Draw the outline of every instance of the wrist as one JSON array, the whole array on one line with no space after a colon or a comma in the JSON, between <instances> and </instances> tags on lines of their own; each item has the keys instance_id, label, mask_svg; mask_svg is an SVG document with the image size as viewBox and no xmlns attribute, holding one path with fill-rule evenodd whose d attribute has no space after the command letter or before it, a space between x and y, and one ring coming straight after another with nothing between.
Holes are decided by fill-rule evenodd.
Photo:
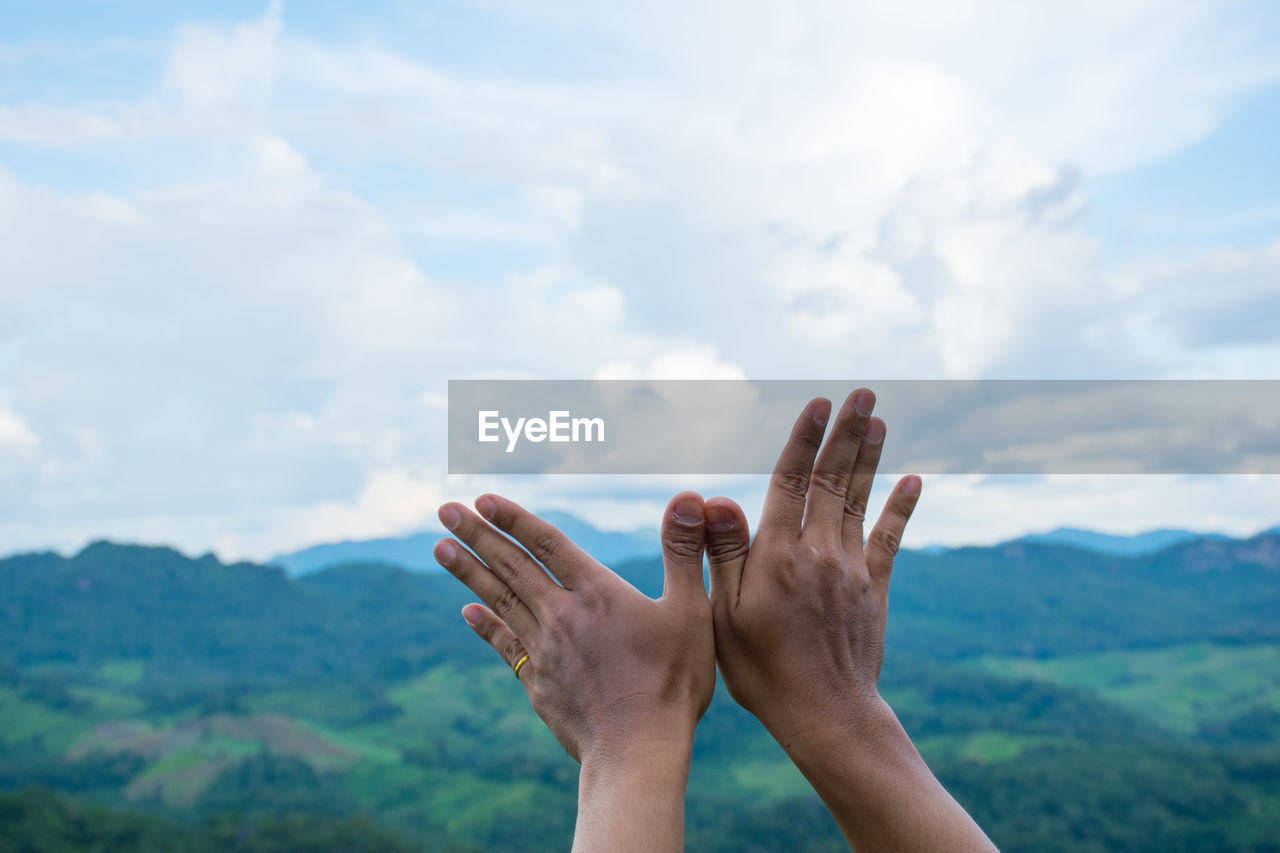
<instances>
[{"instance_id":1,"label":"wrist","mask_svg":"<svg viewBox=\"0 0 1280 853\"><path fill-rule=\"evenodd\" d=\"M851 701L837 708L827 707L821 718L815 715L791 721L784 728L769 729L791 759L833 812L856 814L871 824L894 813L903 797L938 784L889 705L877 694L874 698Z\"/></svg>"},{"instance_id":2,"label":"wrist","mask_svg":"<svg viewBox=\"0 0 1280 853\"><path fill-rule=\"evenodd\" d=\"M632 727L625 730L598 734L581 752L581 762L584 773L608 773L614 770L633 773L651 766L664 771L683 764L686 775L692 752L693 734L692 726L673 723L660 725L656 724Z\"/></svg>"},{"instance_id":3,"label":"wrist","mask_svg":"<svg viewBox=\"0 0 1280 853\"><path fill-rule=\"evenodd\" d=\"M608 742L583 753L579 778L578 811L573 850L577 853L631 849L674 851L683 849L684 799L688 782L693 738L662 736L654 734Z\"/></svg>"},{"instance_id":4,"label":"wrist","mask_svg":"<svg viewBox=\"0 0 1280 853\"><path fill-rule=\"evenodd\" d=\"M846 684L836 685L820 684L789 685L787 689L771 691L767 701L758 703L750 709L760 722L780 743L801 736L816 736L827 729L847 733L882 727L890 720L896 724L896 717L874 686L867 689L856 689Z\"/></svg>"},{"instance_id":5,"label":"wrist","mask_svg":"<svg viewBox=\"0 0 1280 853\"><path fill-rule=\"evenodd\" d=\"M883 761L882 753L901 753L904 744L914 753L910 740L891 708L875 690L866 694L845 694L819 704L814 703L760 720L766 728L803 771L805 764L820 764L832 754L848 754L868 763Z\"/></svg>"},{"instance_id":6,"label":"wrist","mask_svg":"<svg viewBox=\"0 0 1280 853\"><path fill-rule=\"evenodd\" d=\"M890 707L877 695L874 701L853 701L823 720L813 716L772 732L827 806L853 849L897 850L934 849L990 851L994 849L978 827L934 777Z\"/></svg>"}]
</instances>

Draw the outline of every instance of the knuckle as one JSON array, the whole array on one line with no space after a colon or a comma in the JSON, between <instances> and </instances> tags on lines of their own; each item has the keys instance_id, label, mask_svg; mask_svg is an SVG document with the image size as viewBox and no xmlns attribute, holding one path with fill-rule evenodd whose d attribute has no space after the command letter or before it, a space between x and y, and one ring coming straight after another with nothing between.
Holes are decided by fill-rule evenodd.
<instances>
[{"instance_id":1,"label":"knuckle","mask_svg":"<svg viewBox=\"0 0 1280 853\"><path fill-rule=\"evenodd\" d=\"M831 495L843 498L848 486L847 478L838 472L829 470L815 470L812 477L812 485L818 489Z\"/></svg>"},{"instance_id":2,"label":"knuckle","mask_svg":"<svg viewBox=\"0 0 1280 853\"><path fill-rule=\"evenodd\" d=\"M543 530L532 536L529 543L531 554L543 563L548 563L554 560L557 554L562 548L561 536L556 532Z\"/></svg>"},{"instance_id":3,"label":"knuckle","mask_svg":"<svg viewBox=\"0 0 1280 853\"><path fill-rule=\"evenodd\" d=\"M789 496L802 499L807 494L809 483L809 476L807 472L793 469L775 473L772 479L772 484L775 489Z\"/></svg>"},{"instance_id":4,"label":"knuckle","mask_svg":"<svg viewBox=\"0 0 1280 853\"><path fill-rule=\"evenodd\" d=\"M841 555L835 548L825 544L810 544L798 559L790 561L791 569L798 573L815 570L823 574L836 573L843 567L843 559Z\"/></svg>"},{"instance_id":5,"label":"knuckle","mask_svg":"<svg viewBox=\"0 0 1280 853\"><path fill-rule=\"evenodd\" d=\"M844 515L846 522L852 523L861 526L865 521L867 508L865 499L859 497L846 502Z\"/></svg>"},{"instance_id":6,"label":"knuckle","mask_svg":"<svg viewBox=\"0 0 1280 853\"><path fill-rule=\"evenodd\" d=\"M490 567L495 575L505 583L509 584L520 574L520 570L517 560L508 554L502 554L491 561Z\"/></svg>"},{"instance_id":7,"label":"knuckle","mask_svg":"<svg viewBox=\"0 0 1280 853\"><path fill-rule=\"evenodd\" d=\"M563 642L572 637L575 632L574 620L566 612L556 612L545 623L546 634L553 640L552 646L557 641Z\"/></svg>"},{"instance_id":8,"label":"knuckle","mask_svg":"<svg viewBox=\"0 0 1280 853\"><path fill-rule=\"evenodd\" d=\"M514 666L525 653L524 647L518 638L512 637L504 643L499 651L504 660L511 666Z\"/></svg>"},{"instance_id":9,"label":"knuckle","mask_svg":"<svg viewBox=\"0 0 1280 853\"><path fill-rule=\"evenodd\" d=\"M682 531L677 533L667 535L663 540L664 551L670 555L683 558L697 558L701 556L705 542L700 535L692 535Z\"/></svg>"},{"instance_id":10,"label":"knuckle","mask_svg":"<svg viewBox=\"0 0 1280 853\"><path fill-rule=\"evenodd\" d=\"M494 613L506 621L510 615L514 613L520 601L519 598L513 590L508 587L498 594L494 601L493 608Z\"/></svg>"},{"instance_id":11,"label":"knuckle","mask_svg":"<svg viewBox=\"0 0 1280 853\"><path fill-rule=\"evenodd\" d=\"M901 536L897 531L884 528L878 528L873 530L868 540L868 545L877 549L890 558L894 557L899 551L901 544Z\"/></svg>"},{"instance_id":12,"label":"knuckle","mask_svg":"<svg viewBox=\"0 0 1280 853\"><path fill-rule=\"evenodd\" d=\"M715 562L727 562L736 560L746 555L749 547L748 543L743 539L734 538L730 539L719 539L713 538L708 540L706 547L709 558Z\"/></svg>"},{"instance_id":13,"label":"knuckle","mask_svg":"<svg viewBox=\"0 0 1280 853\"><path fill-rule=\"evenodd\" d=\"M596 585L589 585L580 590L580 600L582 608L589 612L604 612L610 610L610 596L608 591Z\"/></svg>"},{"instance_id":14,"label":"knuckle","mask_svg":"<svg viewBox=\"0 0 1280 853\"><path fill-rule=\"evenodd\" d=\"M831 551L823 551L819 556L817 562L817 567L823 575L831 575L838 574L844 567L844 562L840 556Z\"/></svg>"}]
</instances>

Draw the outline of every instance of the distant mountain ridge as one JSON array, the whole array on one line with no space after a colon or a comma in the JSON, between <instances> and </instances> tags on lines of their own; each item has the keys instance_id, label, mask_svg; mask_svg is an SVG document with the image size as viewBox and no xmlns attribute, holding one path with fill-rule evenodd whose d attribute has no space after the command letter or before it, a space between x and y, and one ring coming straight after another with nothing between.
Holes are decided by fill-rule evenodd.
<instances>
[{"instance_id":1,"label":"distant mountain ridge","mask_svg":"<svg viewBox=\"0 0 1280 853\"><path fill-rule=\"evenodd\" d=\"M444 572L413 572L384 563L350 563L292 578L280 567L222 563L210 554L193 560L169 548L96 542L69 559L50 552L0 559L0 669L52 661L97 666L115 660L148 660L148 678L158 682L218 676L239 683L347 678L373 666L381 679L392 673L411 674L435 662L482 657L486 649L458 628L458 609L475 596ZM1145 556L1106 555L1060 544L1020 543L954 549L938 555L908 550L900 552L894 574L894 614L889 623L889 644L899 650L949 660L988 654L1063 655L1184 642L1280 642L1280 534L1242 540L1196 539ZM647 595L661 593L661 558L652 555L618 562L614 569Z\"/></svg>"},{"instance_id":2,"label":"distant mountain ridge","mask_svg":"<svg viewBox=\"0 0 1280 853\"><path fill-rule=\"evenodd\" d=\"M1027 534L1011 541L1021 543L1064 544L1100 553L1120 555L1138 555L1154 553L1169 547L1197 539L1224 541L1234 538L1218 532L1197 532L1184 529L1165 528L1129 535L1104 533L1079 528L1062 527L1046 532ZM1272 528L1271 533L1280 528Z\"/></svg>"},{"instance_id":3,"label":"distant mountain ridge","mask_svg":"<svg viewBox=\"0 0 1280 853\"><path fill-rule=\"evenodd\" d=\"M387 563L413 571L440 571L431 554L435 541L447 535L443 529L431 529L402 537L323 543L273 557L267 564L282 567L291 576L303 575L332 566L357 562ZM990 547L1013 543L1065 545L1101 554L1121 556L1143 556L1194 540L1229 541L1241 538L1217 532L1200 532L1175 528L1164 528L1130 535L1106 533L1071 527L1061 527L1049 531L1028 534ZM633 531L604 531L569 513L551 510L541 515L592 556L609 566L625 561L655 556L660 553L659 532L652 528ZM961 548L934 544L917 550L921 553L935 555ZM1280 533L1279 525L1256 535Z\"/></svg>"},{"instance_id":4,"label":"distant mountain ridge","mask_svg":"<svg viewBox=\"0 0 1280 853\"><path fill-rule=\"evenodd\" d=\"M414 571L440 571L432 556L432 549L439 539L448 535L443 529L429 529L422 532L400 537L319 544L271 558L269 565L281 566L290 576L299 576L344 563L386 563ZM558 511L541 512L542 518L557 527L581 548L606 565L660 554L659 532L652 528L633 531L604 531L569 513Z\"/></svg>"}]
</instances>

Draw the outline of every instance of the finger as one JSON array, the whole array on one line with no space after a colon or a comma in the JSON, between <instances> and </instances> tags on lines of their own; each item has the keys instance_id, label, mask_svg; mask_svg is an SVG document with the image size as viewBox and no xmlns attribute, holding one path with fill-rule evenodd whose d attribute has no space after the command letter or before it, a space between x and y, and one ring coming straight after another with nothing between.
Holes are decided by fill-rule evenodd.
<instances>
[{"instance_id":1,"label":"finger","mask_svg":"<svg viewBox=\"0 0 1280 853\"><path fill-rule=\"evenodd\" d=\"M853 469L869 417L876 397L869 389L859 388L848 397L833 423L830 435L814 463L808 491L802 532L811 531L825 539L830 534L834 539L839 537Z\"/></svg>"},{"instance_id":2,"label":"finger","mask_svg":"<svg viewBox=\"0 0 1280 853\"><path fill-rule=\"evenodd\" d=\"M538 621L525 603L482 562L458 543L448 539L442 539L434 546L433 555L439 563L474 592L508 625L520 636L531 637L537 629Z\"/></svg>"},{"instance_id":3,"label":"finger","mask_svg":"<svg viewBox=\"0 0 1280 853\"><path fill-rule=\"evenodd\" d=\"M661 529L661 539L664 568L664 586L663 597L687 598L697 595L706 595L703 583L702 559L706 538L703 498L695 492L683 492L674 497L666 508Z\"/></svg>"},{"instance_id":4,"label":"finger","mask_svg":"<svg viewBox=\"0 0 1280 853\"><path fill-rule=\"evenodd\" d=\"M457 503L447 503L440 508L439 517L444 526L462 540L484 563L496 578L508 586L527 606L536 615L545 613L551 599L562 591L552 578L521 548L466 507Z\"/></svg>"},{"instance_id":5,"label":"finger","mask_svg":"<svg viewBox=\"0 0 1280 853\"><path fill-rule=\"evenodd\" d=\"M862 438L854 466L850 486L847 494L842 532L842 538L845 549L851 551L862 548L864 525L870 496L886 433L886 425L879 417L871 417Z\"/></svg>"},{"instance_id":6,"label":"finger","mask_svg":"<svg viewBox=\"0 0 1280 853\"><path fill-rule=\"evenodd\" d=\"M490 609L480 604L472 603L462 608L462 615L467 624L498 653L510 668L514 669L516 665L527 653L525 646L507 624ZM522 681L530 676L532 659L521 668L519 677Z\"/></svg>"},{"instance_id":7,"label":"finger","mask_svg":"<svg viewBox=\"0 0 1280 853\"><path fill-rule=\"evenodd\" d=\"M922 485L920 476L910 475L901 479L894 487L876 524L868 537L866 545L866 560L868 569L873 580L883 587L887 585L893 567L894 559L900 547L905 529L919 499Z\"/></svg>"},{"instance_id":8,"label":"finger","mask_svg":"<svg viewBox=\"0 0 1280 853\"><path fill-rule=\"evenodd\" d=\"M741 508L732 500L722 497L716 497L706 501L705 510L707 533L706 547L711 585L710 597L714 607L725 607L737 603L750 541L748 522Z\"/></svg>"},{"instance_id":9,"label":"finger","mask_svg":"<svg viewBox=\"0 0 1280 853\"><path fill-rule=\"evenodd\" d=\"M497 495L487 494L477 499L476 507L480 514L499 529L509 534L550 571L567 588L573 588L592 575L602 571L603 567L554 526L510 500Z\"/></svg>"},{"instance_id":10,"label":"finger","mask_svg":"<svg viewBox=\"0 0 1280 853\"><path fill-rule=\"evenodd\" d=\"M765 498L759 533L775 535L789 533L794 537L798 537L804 513L811 472L831 410L831 403L823 397L809 402L798 418L773 470Z\"/></svg>"}]
</instances>

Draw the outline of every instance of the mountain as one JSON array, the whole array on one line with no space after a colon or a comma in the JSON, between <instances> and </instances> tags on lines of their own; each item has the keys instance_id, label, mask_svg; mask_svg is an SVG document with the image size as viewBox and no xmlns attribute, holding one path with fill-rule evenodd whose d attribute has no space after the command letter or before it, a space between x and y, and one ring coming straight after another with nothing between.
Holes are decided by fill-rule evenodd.
<instances>
[{"instance_id":1,"label":"mountain","mask_svg":"<svg viewBox=\"0 0 1280 853\"><path fill-rule=\"evenodd\" d=\"M283 568L291 577L346 563L384 563L419 572L441 571L430 554L437 540L447 535L444 530L431 529L401 537L319 544L274 557L268 564ZM1232 537L1219 533L1202 533L1181 529L1160 529L1132 535L1110 534L1070 527L1062 527L1050 531L1030 534L1014 539L1011 543L1063 545L1107 555L1128 556L1148 555L1176 545L1197 540L1229 541ZM610 566L660 554L658 531L654 528L631 531L604 531L569 513L551 510L541 515L598 560ZM920 549L918 553L936 556L963 549L935 545ZM1280 533L1280 526L1263 533Z\"/></svg>"},{"instance_id":2,"label":"mountain","mask_svg":"<svg viewBox=\"0 0 1280 853\"><path fill-rule=\"evenodd\" d=\"M474 596L447 573L414 572L383 562L346 563L294 577L278 567L188 557L172 549L97 542L72 557L33 553L0 561L0 849L130 850L171 849L165 838L235 839L235 850L564 850L572 833L577 767L535 717L511 672L464 626L457 610ZM882 691L932 767L1005 851L1279 850L1275 792L1280 784L1280 534L1243 539L1196 538L1147 555L1123 556L1037 542L901 554L895 570ZM712 851L843 850L837 828L790 761L757 722L719 689L697 732L686 810L689 849ZM661 589L661 559L651 554L616 563L617 571L649 595Z\"/></svg>"},{"instance_id":3,"label":"mountain","mask_svg":"<svg viewBox=\"0 0 1280 853\"><path fill-rule=\"evenodd\" d=\"M431 556L435 542L447 534L442 530L431 530L402 537L317 544L294 552L278 555L270 560L269 564L281 567L291 576L302 575L335 565L359 562L381 562L399 566L412 571L436 571L440 568Z\"/></svg>"},{"instance_id":4,"label":"mountain","mask_svg":"<svg viewBox=\"0 0 1280 853\"><path fill-rule=\"evenodd\" d=\"M386 563L414 571L436 572L441 570L431 555L436 541L447 535L444 530L431 529L403 537L321 544L278 556L269 561L271 565L281 566L291 576L307 574L330 566L353 562ZM608 566L626 560L661 553L657 529L619 532L601 530L568 513L551 511L542 514L543 518L556 526L587 552Z\"/></svg>"},{"instance_id":5,"label":"mountain","mask_svg":"<svg viewBox=\"0 0 1280 853\"><path fill-rule=\"evenodd\" d=\"M49 552L0 560L0 664L21 667L53 661L89 669L116 660L147 660L148 682L169 683L197 677L204 682L253 683L387 677L415 672L445 660L483 658L482 647L460 629L459 607L475 597L447 573L412 572L386 563L344 564L293 578L277 567L222 563L210 554L193 560L171 549L96 542L69 559ZM937 555L905 550L895 568L888 640L893 649L946 661L995 654L1043 657L1201 641L1280 642L1280 534L1245 540L1197 539L1151 554L1130 557L1092 553L1072 546L1028 543L954 549ZM662 590L661 559L652 556L616 562L617 572L651 596Z\"/></svg>"},{"instance_id":6,"label":"mountain","mask_svg":"<svg viewBox=\"0 0 1280 853\"><path fill-rule=\"evenodd\" d=\"M1221 533L1202 533L1181 529L1160 529L1132 535L1109 534L1071 527L1062 527L1046 532L1029 534L1018 538L1013 542L1068 545L1104 554L1131 555L1150 554L1168 547L1197 539L1225 540L1231 538Z\"/></svg>"},{"instance_id":7,"label":"mountain","mask_svg":"<svg viewBox=\"0 0 1280 853\"><path fill-rule=\"evenodd\" d=\"M1280 612L1280 534L1270 533L1248 539L1198 538L1153 553L1129 556L1099 553L1067 545L1015 542L989 547L957 548L938 555L904 550L895 562L887 640L891 647L954 660L991 654L1049 657L1212 640L1241 643L1280 642L1280 623L1273 614Z\"/></svg>"},{"instance_id":8,"label":"mountain","mask_svg":"<svg viewBox=\"0 0 1280 853\"><path fill-rule=\"evenodd\" d=\"M99 540L68 559L54 553L31 554L0 560L0 666L21 667L51 663L80 672L124 660L146 660L145 683L160 688L172 685L299 684L362 677L381 678L406 669L415 670L447 658L477 659L473 645L457 628L460 607L475 597L448 574L416 575L386 564L351 564L291 580L280 568L246 563L224 564L211 555L193 559L167 547L127 545Z\"/></svg>"}]
</instances>

